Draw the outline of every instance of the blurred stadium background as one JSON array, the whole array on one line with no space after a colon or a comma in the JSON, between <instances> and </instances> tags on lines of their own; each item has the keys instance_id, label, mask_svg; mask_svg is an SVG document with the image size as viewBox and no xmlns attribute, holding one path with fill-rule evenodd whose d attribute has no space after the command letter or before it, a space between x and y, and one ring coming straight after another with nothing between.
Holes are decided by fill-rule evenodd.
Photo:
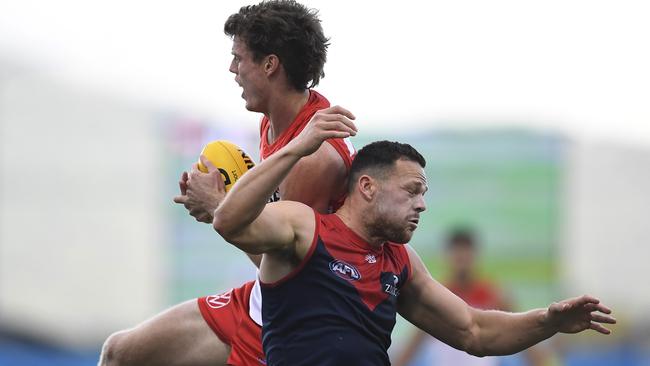
<instances>
[{"instance_id":1,"label":"blurred stadium background","mask_svg":"<svg viewBox=\"0 0 650 366\"><path fill-rule=\"evenodd\" d=\"M425 155L430 186L427 212L413 242L436 278L446 273L441 254L445 232L457 225L473 226L482 240L481 273L503 285L519 310L544 306L561 297L592 293L614 308L619 321L612 336L559 336L545 346L553 352L555 365L650 365L650 268L650 69L648 5L640 1L553 1L536 4L511 1L414 2L398 7L391 2L348 3L305 1L321 11L325 32L333 39L324 79L318 91L357 114L361 134L353 141L358 148L375 139L392 139L412 143ZM101 343L111 332L131 326L182 300L225 290L255 276L248 259L220 239L208 225L199 224L172 203L180 173L191 166L204 143L214 139L232 140L256 157L258 116L245 111L232 75L227 71L231 45L220 29L226 17L247 2L154 2L0 1L0 365L95 365ZM400 320L390 352L398 352L411 328ZM516 356L503 359L503 364L523 364Z\"/></svg>"}]
</instances>

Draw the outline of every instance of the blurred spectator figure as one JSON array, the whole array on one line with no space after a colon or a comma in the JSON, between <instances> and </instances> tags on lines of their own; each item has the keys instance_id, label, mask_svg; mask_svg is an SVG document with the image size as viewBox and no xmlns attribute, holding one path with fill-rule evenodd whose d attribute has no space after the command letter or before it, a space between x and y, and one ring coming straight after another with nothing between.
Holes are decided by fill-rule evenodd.
<instances>
[{"instance_id":1,"label":"blurred spectator figure","mask_svg":"<svg viewBox=\"0 0 650 366\"><path fill-rule=\"evenodd\" d=\"M478 245L473 231L467 228L458 228L451 231L446 240L445 252L449 273L447 279L443 284L451 291L470 305L479 309L512 310L499 286L487 279L480 276L477 266ZM479 358L458 350L432 337L415 327L415 331L393 364L395 366L497 366L501 364L502 357L487 357ZM544 352L538 346L525 351L527 365L537 366L548 365L547 358ZM424 355L429 357L418 357ZM417 360L421 362L414 363Z\"/></svg>"}]
</instances>

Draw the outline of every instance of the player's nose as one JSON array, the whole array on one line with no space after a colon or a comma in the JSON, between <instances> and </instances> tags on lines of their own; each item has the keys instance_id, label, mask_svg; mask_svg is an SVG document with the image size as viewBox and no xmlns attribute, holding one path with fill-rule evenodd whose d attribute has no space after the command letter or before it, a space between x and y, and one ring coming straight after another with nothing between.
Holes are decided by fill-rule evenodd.
<instances>
[{"instance_id":1,"label":"player's nose","mask_svg":"<svg viewBox=\"0 0 650 366\"><path fill-rule=\"evenodd\" d=\"M425 200L423 195L420 195L417 200L415 206L415 210L418 212L422 212L426 210L426 200Z\"/></svg>"}]
</instances>

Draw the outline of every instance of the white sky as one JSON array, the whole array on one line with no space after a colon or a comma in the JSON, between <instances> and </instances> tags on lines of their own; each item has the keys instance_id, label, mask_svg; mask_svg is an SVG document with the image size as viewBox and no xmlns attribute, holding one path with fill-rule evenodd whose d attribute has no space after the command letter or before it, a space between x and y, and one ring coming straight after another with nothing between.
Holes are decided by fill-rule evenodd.
<instances>
[{"instance_id":1,"label":"white sky","mask_svg":"<svg viewBox=\"0 0 650 366\"><path fill-rule=\"evenodd\" d=\"M650 1L504 0L401 1L399 7L395 1L308 1L304 3L320 10L325 33L332 38L325 78L318 89L333 102L347 107L357 115L360 129L369 128L381 134L440 126L522 126L563 131L577 139L620 142L650 147ZM248 1L154 1L0 0L0 53L23 60L58 78L140 99L176 106L204 116L235 121L258 120L244 109L239 90L227 69L230 61L230 41L221 30L226 17Z\"/></svg>"}]
</instances>

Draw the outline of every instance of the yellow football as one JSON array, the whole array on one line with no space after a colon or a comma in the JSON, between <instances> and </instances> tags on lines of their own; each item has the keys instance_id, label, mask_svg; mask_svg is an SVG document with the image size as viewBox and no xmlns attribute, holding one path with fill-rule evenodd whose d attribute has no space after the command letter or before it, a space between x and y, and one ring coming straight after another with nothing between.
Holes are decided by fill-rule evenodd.
<instances>
[{"instance_id":1,"label":"yellow football","mask_svg":"<svg viewBox=\"0 0 650 366\"><path fill-rule=\"evenodd\" d=\"M204 155L220 172L224 181L226 192L230 190L236 181L245 173L255 165L253 160L240 148L236 145L228 141L222 140L219 140L208 143L202 150L201 155ZM207 173L207 167L199 161L198 167L200 171Z\"/></svg>"}]
</instances>

